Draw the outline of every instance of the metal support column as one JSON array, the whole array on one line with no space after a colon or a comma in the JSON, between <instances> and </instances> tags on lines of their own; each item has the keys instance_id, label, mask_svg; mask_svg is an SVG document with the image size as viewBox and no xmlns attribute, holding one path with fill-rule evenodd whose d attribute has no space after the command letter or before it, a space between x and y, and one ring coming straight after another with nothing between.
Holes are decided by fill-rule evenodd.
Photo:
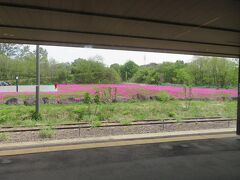
<instances>
[{"instance_id":1,"label":"metal support column","mask_svg":"<svg viewBox=\"0 0 240 180\"><path fill-rule=\"evenodd\" d=\"M238 76L238 97L237 102L238 100L237 105L237 135L240 135L240 58L239 56L238 63L239 61L238 68L238 73L239 71Z\"/></svg>"},{"instance_id":2,"label":"metal support column","mask_svg":"<svg viewBox=\"0 0 240 180\"><path fill-rule=\"evenodd\" d=\"M40 67L39 52L39 45L36 45L36 113L39 114L40 112L40 93L39 95L40 91Z\"/></svg>"},{"instance_id":3,"label":"metal support column","mask_svg":"<svg viewBox=\"0 0 240 180\"><path fill-rule=\"evenodd\" d=\"M18 82L19 78L20 77L16 76L16 92L20 91L19 90L18 84L20 84Z\"/></svg>"}]
</instances>

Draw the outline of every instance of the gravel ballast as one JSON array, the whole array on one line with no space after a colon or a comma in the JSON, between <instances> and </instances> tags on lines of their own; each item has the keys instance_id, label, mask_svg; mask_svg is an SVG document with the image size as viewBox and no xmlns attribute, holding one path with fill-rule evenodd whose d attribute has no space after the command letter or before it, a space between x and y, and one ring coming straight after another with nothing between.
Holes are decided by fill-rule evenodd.
<instances>
[{"instance_id":1,"label":"gravel ballast","mask_svg":"<svg viewBox=\"0 0 240 180\"><path fill-rule=\"evenodd\" d=\"M119 125L113 126L115 125L108 126L106 125L98 127L82 126L73 126L70 128L65 128L55 129L55 133L52 138L41 138L39 135L39 131L35 129L35 130L28 129L28 131L20 130L16 132L4 132L8 139L0 143L24 142L38 141L42 141L58 139L86 138L91 137L113 136L116 135L140 134L165 132L197 130L208 129L232 128L236 126L236 120L229 120L227 121L209 121L203 122L205 121L198 122L190 121L192 122L168 123L151 124L145 123L136 123L132 125Z\"/></svg>"}]
</instances>

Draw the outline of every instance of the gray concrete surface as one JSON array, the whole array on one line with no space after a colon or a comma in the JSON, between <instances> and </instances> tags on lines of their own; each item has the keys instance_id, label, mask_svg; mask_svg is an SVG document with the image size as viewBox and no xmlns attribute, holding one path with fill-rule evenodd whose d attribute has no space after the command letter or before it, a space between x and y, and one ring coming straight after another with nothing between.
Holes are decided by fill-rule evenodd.
<instances>
[{"instance_id":1,"label":"gray concrete surface","mask_svg":"<svg viewBox=\"0 0 240 180\"><path fill-rule=\"evenodd\" d=\"M0 157L0 180L7 180L73 180L77 179L82 180L166 180L222 180L240 180L240 139L234 138L215 139L187 141L159 143L153 144L137 145L79 150L65 151L24 155L10 156Z\"/></svg>"},{"instance_id":2,"label":"gray concrete surface","mask_svg":"<svg viewBox=\"0 0 240 180\"><path fill-rule=\"evenodd\" d=\"M19 92L35 92L36 90L36 86L34 85L19 85ZM41 85L40 88L40 92L55 92L58 90L56 90L54 85ZM4 93L11 92L16 92L16 86L0 86L0 92L6 92Z\"/></svg>"}]
</instances>

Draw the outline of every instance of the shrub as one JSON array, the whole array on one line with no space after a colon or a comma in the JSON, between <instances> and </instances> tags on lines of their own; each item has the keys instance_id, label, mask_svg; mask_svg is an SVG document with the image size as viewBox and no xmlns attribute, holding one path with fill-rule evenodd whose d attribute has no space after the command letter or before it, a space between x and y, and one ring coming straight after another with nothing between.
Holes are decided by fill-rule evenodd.
<instances>
[{"instance_id":1,"label":"shrub","mask_svg":"<svg viewBox=\"0 0 240 180\"><path fill-rule=\"evenodd\" d=\"M42 120L42 115L40 113L34 112L33 111L31 118L31 119L36 120Z\"/></svg>"},{"instance_id":2,"label":"shrub","mask_svg":"<svg viewBox=\"0 0 240 180\"><path fill-rule=\"evenodd\" d=\"M156 96L156 100L163 102L166 102L172 100L173 98L170 94L164 91L161 92L157 94L159 95Z\"/></svg>"},{"instance_id":3,"label":"shrub","mask_svg":"<svg viewBox=\"0 0 240 180\"><path fill-rule=\"evenodd\" d=\"M99 92L96 92L95 96L94 97L94 103L99 104L100 104L100 97Z\"/></svg>"},{"instance_id":4,"label":"shrub","mask_svg":"<svg viewBox=\"0 0 240 180\"><path fill-rule=\"evenodd\" d=\"M41 129L39 132L39 136L42 138L52 138L55 134L55 130L50 127L48 127Z\"/></svg>"},{"instance_id":5,"label":"shrub","mask_svg":"<svg viewBox=\"0 0 240 180\"><path fill-rule=\"evenodd\" d=\"M174 112L169 112L168 115L170 117L176 117L176 113Z\"/></svg>"},{"instance_id":6,"label":"shrub","mask_svg":"<svg viewBox=\"0 0 240 180\"><path fill-rule=\"evenodd\" d=\"M0 142L2 142L8 140L8 136L4 133L0 133Z\"/></svg>"},{"instance_id":7,"label":"shrub","mask_svg":"<svg viewBox=\"0 0 240 180\"><path fill-rule=\"evenodd\" d=\"M90 104L92 101L91 95L87 92L84 94L84 101L82 101L86 104Z\"/></svg>"}]
</instances>

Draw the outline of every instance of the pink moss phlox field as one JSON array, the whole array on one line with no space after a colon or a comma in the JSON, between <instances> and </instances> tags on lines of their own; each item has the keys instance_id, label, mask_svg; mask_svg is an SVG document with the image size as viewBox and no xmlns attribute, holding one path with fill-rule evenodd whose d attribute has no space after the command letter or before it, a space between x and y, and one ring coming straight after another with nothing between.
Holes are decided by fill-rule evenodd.
<instances>
[{"instance_id":1,"label":"pink moss phlox field","mask_svg":"<svg viewBox=\"0 0 240 180\"><path fill-rule=\"evenodd\" d=\"M129 98L138 93L142 94L151 95L155 95L160 92L162 91L166 91L167 92L171 95L176 98L185 98L185 91L183 87L163 86L152 85L134 84L79 84L59 84L58 87L58 91L56 92L45 92L40 94L47 94L56 96L61 95L73 95L76 99L76 101L80 101L80 97L82 96L84 92L88 92L91 94L95 94L97 90L102 90L110 88L115 89L117 89L117 95ZM209 98L221 96L225 95L231 97L237 97L237 89L225 89L203 88L192 88L192 96L197 98L199 97L200 98L204 97ZM34 95L34 93L24 92L26 93L1 93L0 91L0 101L4 101L1 99L12 96L10 97L21 95Z\"/></svg>"},{"instance_id":2,"label":"pink moss phlox field","mask_svg":"<svg viewBox=\"0 0 240 180\"><path fill-rule=\"evenodd\" d=\"M149 85L133 84L94 84L82 85L74 84L70 85L64 84L62 84L58 86L58 93L64 94L68 93L77 92L88 92L91 94L95 94L96 90L99 89L115 88L117 88L117 94L121 96L128 97L130 97L135 94L140 93L145 91L145 93L151 94L155 94L161 91L165 91L177 98L184 98L184 88L180 87L164 86ZM237 90L233 89L222 89L200 88L192 88L192 93L194 97L207 97L213 95L221 95L225 94L230 96L231 97L237 97Z\"/></svg>"}]
</instances>

